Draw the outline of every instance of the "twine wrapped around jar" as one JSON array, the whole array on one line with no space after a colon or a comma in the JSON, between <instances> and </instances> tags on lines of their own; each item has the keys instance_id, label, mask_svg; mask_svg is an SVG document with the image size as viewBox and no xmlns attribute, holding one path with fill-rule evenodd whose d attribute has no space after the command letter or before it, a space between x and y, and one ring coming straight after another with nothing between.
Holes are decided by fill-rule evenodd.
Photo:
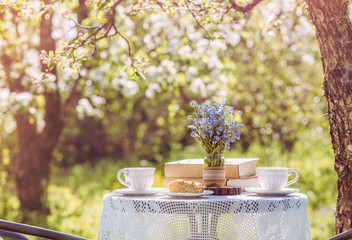
<instances>
[{"instance_id":1,"label":"twine wrapped around jar","mask_svg":"<svg viewBox=\"0 0 352 240\"><path fill-rule=\"evenodd\" d=\"M205 186L208 187L216 187L225 186L226 182L225 171L224 157L223 154L206 154L204 159L203 176L203 181Z\"/></svg>"},{"instance_id":2,"label":"twine wrapped around jar","mask_svg":"<svg viewBox=\"0 0 352 240\"><path fill-rule=\"evenodd\" d=\"M225 186L226 181L225 176L225 167L220 166L218 167L203 167L203 181L205 186L208 187L216 187Z\"/></svg>"}]
</instances>

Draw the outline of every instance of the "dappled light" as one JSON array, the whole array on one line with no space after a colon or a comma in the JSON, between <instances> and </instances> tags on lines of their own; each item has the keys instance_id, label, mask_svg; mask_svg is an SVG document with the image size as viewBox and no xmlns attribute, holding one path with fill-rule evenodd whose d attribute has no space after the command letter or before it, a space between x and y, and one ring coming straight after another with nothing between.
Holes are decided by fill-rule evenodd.
<instances>
[{"instance_id":1,"label":"dappled light","mask_svg":"<svg viewBox=\"0 0 352 240\"><path fill-rule=\"evenodd\" d=\"M154 187L165 187L164 163L172 161L204 157L212 148L208 146L219 140L226 144L225 158L260 158L256 167L273 166L299 169L301 176L293 186L308 197L307 206L311 238L316 240L329 238L352 227L350 218L343 211L350 192L351 156L351 92L352 60L350 55L351 27L349 1L335 1L341 8L327 7L328 1L309 0L197 1L190 0L178 1L83 0L75 1L43 0L21 1L4 0L0 5L0 218L46 227L91 239L97 239L104 195L123 187L116 179L117 170L128 167L156 167ZM203 130L205 112L196 112L220 103L226 98L226 111L234 114L225 122L208 121L207 136ZM226 125L229 139L212 140L212 122L220 135ZM327 25L328 17L334 26ZM327 31L332 37L324 36Z\"/></svg>"}]
</instances>

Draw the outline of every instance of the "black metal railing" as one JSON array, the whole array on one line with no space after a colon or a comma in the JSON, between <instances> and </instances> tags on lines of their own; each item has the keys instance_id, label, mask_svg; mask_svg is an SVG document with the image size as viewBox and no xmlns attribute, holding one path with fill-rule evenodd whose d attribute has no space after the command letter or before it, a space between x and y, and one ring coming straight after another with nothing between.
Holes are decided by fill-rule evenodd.
<instances>
[{"instance_id":1,"label":"black metal railing","mask_svg":"<svg viewBox=\"0 0 352 240\"><path fill-rule=\"evenodd\" d=\"M28 240L30 239L23 235L29 235L54 240L89 240L86 238L84 238L52 230L24 224L12 222L0 219L0 237L7 237L16 240Z\"/></svg>"},{"instance_id":2,"label":"black metal railing","mask_svg":"<svg viewBox=\"0 0 352 240\"><path fill-rule=\"evenodd\" d=\"M329 239L330 240L348 240L352 239L352 229L348 230L344 232Z\"/></svg>"}]
</instances>

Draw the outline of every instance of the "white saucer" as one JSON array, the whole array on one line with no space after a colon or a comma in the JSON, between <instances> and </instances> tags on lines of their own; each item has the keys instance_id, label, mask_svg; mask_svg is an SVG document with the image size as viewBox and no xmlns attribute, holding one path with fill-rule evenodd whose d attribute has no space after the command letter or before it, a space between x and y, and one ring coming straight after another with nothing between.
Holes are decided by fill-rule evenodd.
<instances>
[{"instance_id":1,"label":"white saucer","mask_svg":"<svg viewBox=\"0 0 352 240\"><path fill-rule=\"evenodd\" d=\"M252 193L254 193L259 195L268 196L281 196L293 193L299 192L299 189L291 188L284 188L280 190L266 190L262 188L258 187L247 187L249 188L245 188L245 191Z\"/></svg>"},{"instance_id":2,"label":"white saucer","mask_svg":"<svg viewBox=\"0 0 352 240\"><path fill-rule=\"evenodd\" d=\"M212 195L214 192L210 190L204 190L204 192L202 193L182 193L166 192L162 193L166 195L167 195L174 198L199 198L205 196Z\"/></svg>"},{"instance_id":3,"label":"white saucer","mask_svg":"<svg viewBox=\"0 0 352 240\"><path fill-rule=\"evenodd\" d=\"M166 189L164 188L152 188L148 190L144 190L140 191L133 190L129 188L121 188L123 189L119 189L113 190L113 193L117 194L121 194L131 196L148 196L156 194L162 192L166 191Z\"/></svg>"}]
</instances>

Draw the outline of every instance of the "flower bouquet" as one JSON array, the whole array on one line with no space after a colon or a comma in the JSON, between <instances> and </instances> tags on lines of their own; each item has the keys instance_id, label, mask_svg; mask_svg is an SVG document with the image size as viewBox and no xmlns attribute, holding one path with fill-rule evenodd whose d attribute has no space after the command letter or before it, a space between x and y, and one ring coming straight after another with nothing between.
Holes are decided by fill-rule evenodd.
<instances>
[{"instance_id":1,"label":"flower bouquet","mask_svg":"<svg viewBox=\"0 0 352 240\"><path fill-rule=\"evenodd\" d=\"M191 131L191 136L204 148L205 152L203 176L205 185L209 186L209 184L216 185L224 185L225 181L225 166L223 154L224 150L230 148L230 144L240 139L240 128L245 127L236 120L236 115L241 116L241 111L235 111L233 107L226 106L226 99L223 99L221 103L210 105L206 104L202 106L192 102L191 104L195 109L192 115L188 116L188 120L191 120L193 124L188 126ZM216 182L207 184L206 179L206 175L210 175ZM221 172L221 176L214 176L215 172ZM207 169L215 171L209 173L206 172Z\"/></svg>"}]
</instances>

